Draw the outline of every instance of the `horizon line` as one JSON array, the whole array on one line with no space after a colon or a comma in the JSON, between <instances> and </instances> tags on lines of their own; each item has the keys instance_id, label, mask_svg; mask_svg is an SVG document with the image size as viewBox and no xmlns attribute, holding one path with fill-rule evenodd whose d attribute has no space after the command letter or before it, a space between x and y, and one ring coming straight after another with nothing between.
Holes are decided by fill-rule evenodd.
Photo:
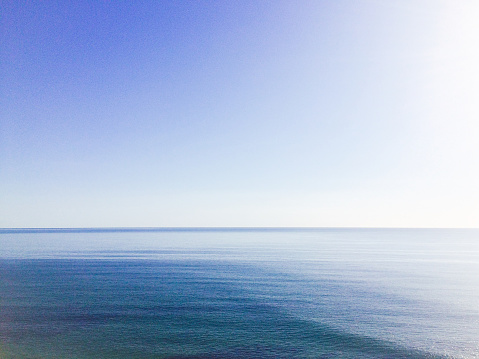
<instances>
[{"instance_id":1,"label":"horizon line","mask_svg":"<svg viewBox=\"0 0 479 359\"><path fill-rule=\"evenodd\" d=\"M146 232L191 231L252 231L297 230L336 230L340 229L349 230L378 230L382 229L409 230L433 230L440 229L445 230L452 229L479 229L479 227L368 227L346 226L341 227L335 226L250 226L179 226L177 227L6 227L0 228L0 233L33 233L37 232L50 233L62 232L60 233L87 232Z\"/></svg>"}]
</instances>

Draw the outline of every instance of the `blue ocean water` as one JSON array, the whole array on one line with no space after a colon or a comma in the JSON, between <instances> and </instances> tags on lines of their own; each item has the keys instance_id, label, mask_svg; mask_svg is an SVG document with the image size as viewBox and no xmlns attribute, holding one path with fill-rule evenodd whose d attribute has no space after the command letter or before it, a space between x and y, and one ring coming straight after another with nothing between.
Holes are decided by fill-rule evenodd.
<instances>
[{"instance_id":1,"label":"blue ocean water","mask_svg":"<svg viewBox=\"0 0 479 359\"><path fill-rule=\"evenodd\" d=\"M329 358L479 358L479 230L417 229L114 229L102 230L84 229L80 230L0 230L0 358Z\"/></svg>"}]
</instances>

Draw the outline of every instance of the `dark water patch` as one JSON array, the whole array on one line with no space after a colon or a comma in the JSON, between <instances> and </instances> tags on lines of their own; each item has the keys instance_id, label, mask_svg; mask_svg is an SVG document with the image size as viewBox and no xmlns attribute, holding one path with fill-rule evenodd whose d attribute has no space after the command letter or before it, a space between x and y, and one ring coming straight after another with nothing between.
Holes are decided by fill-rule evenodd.
<instances>
[{"instance_id":1,"label":"dark water patch","mask_svg":"<svg viewBox=\"0 0 479 359\"><path fill-rule=\"evenodd\" d=\"M250 266L235 264L228 265L201 261L141 261L57 260L0 260L0 290L1 295L0 339L13 348L22 348L38 352L37 357L81 357L98 358L121 357L156 358L290 358L328 357L347 358L436 358L432 354L406 349L392 343L335 329L317 322L300 319L285 312L280 305L282 289L290 277L259 272ZM267 284L279 296L273 301L260 299L250 294L256 290L261 292Z\"/></svg>"}]
</instances>

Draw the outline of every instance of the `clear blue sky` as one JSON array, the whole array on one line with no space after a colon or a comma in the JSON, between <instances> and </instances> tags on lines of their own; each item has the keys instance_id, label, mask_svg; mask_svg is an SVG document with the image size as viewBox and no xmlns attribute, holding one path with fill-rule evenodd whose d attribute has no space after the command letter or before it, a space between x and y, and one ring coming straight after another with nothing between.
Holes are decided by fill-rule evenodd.
<instances>
[{"instance_id":1,"label":"clear blue sky","mask_svg":"<svg viewBox=\"0 0 479 359\"><path fill-rule=\"evenodd\" d=\"M152 1L125 2L81 1L25 1L0 1L0 227L209 226L314 226L479 227L479 29L479 3L475 1Z\"/></svg>"}]
</instances>

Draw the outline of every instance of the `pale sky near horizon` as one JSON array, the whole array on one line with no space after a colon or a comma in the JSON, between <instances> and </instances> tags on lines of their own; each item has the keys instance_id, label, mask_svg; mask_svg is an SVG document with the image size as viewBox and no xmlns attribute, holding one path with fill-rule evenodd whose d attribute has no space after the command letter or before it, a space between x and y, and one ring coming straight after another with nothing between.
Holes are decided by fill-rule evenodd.
<instances>
[{"instance_id":1,"label":"pale sky near horizon","mask_svg":"<svg viewBox=\"0 0 479 359\"><path fill-rule=\"evenodd\" d=\"M70 1L20 2L7 0L0 4L0 227L312 226L317 227L479 227L479 1L142 1L122 2Z\"/></svg>"}]
</instances>

